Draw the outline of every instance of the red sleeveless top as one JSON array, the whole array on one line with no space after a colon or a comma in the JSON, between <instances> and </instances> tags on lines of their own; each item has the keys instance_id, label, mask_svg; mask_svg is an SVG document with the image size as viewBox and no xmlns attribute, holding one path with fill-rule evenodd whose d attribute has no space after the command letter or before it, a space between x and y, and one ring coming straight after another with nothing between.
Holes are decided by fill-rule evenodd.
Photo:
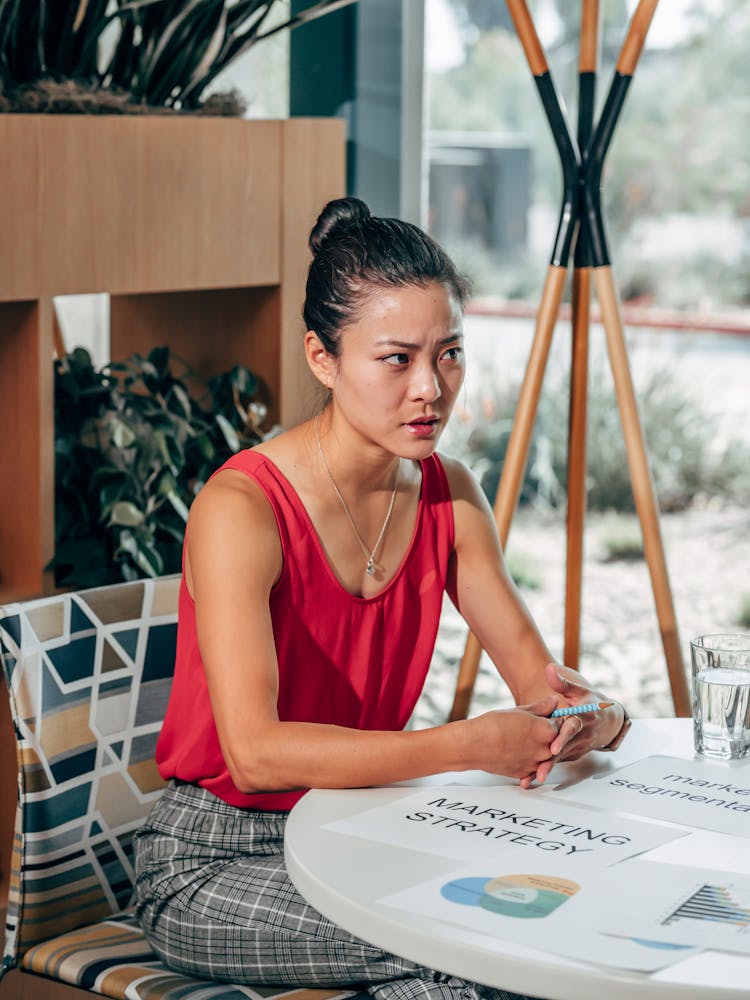
<instances>
[{"instance_id":1,"label":"red sleeveless top","mask_svg":"<svg viewBox=\"0 0 750 1000\"><path fill-rule=\"evenodd\" d=\"M262 488L274 511L282 547L283 569L269 599L279 670L278 719L323 723L365 730L400 730L406 725L421 692L433 652L454 540L453 513L448 483L441 461L434 455L421 462L422 483L414 534L402 564L389 584L373 598L353 597L336 578L303 504L288 480L266 456L248 449L230 458L221 468L242 471ZM235 787L221 753L196 634L195 607L183 578L180 590L177 647L173 687L155 755L161 776L198 784L233 806L265 810L289 810L305 790L244 794Z\"/></svg>"}]
</instances>

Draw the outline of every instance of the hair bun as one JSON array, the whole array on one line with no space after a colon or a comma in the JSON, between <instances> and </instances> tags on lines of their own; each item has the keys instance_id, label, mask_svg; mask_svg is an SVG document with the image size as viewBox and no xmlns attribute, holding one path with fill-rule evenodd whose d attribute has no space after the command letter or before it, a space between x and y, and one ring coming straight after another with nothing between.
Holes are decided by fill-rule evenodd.
<instances>
[{"instance_id":1,"label":"hair bun","mask_svg":"<svg viewBox=\"0 0 750 1000\"><path fill-rule=\"evenodd\" d=\"M311 232L309 239L309 246L315 256L320 252L324 244L328 241L337 233L341 233L354 226L362 224L371 218L371 213L367 205L360 199L352 197L333 199L324 208Z\"/></svg>"}]
</instances>

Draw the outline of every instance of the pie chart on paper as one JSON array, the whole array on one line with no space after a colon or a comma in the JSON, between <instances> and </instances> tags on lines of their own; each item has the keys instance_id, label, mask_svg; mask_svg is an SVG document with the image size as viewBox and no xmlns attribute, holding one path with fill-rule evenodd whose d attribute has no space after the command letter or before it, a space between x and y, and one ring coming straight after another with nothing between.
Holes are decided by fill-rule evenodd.
<instances>
[{"instance_id":1,"label":"pie chart on paper","mask_svg":"<svg viewBox=\"0 0 750 1000\"><path fill-rule=\"evenodd\" d=\"M543 875L514 875L489 878L477 877L456 879L445 884L441 890L441 895L447 900L461 905L476 906L503 916L524 919L540 919L551 913L579 891L580 886L571 880Z\"/></svg>"}]
</instances>

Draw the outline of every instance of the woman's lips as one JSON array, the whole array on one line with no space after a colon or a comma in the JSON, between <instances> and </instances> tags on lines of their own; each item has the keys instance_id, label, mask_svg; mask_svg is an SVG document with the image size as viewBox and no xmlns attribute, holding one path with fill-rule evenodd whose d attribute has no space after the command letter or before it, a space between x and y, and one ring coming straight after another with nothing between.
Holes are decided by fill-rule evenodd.
<instances>
[{"instance_id":1,"label":"woman's lips","mask_svg":"<svg viewBox=\"0 0 750 1000\"><path fill-rule=\"evenodd\" d=\"M408 431L416 437L427 437L431 436L438 424L438 418L430 418L407 423L405 425Z\"/></svg>"}]
</instances>

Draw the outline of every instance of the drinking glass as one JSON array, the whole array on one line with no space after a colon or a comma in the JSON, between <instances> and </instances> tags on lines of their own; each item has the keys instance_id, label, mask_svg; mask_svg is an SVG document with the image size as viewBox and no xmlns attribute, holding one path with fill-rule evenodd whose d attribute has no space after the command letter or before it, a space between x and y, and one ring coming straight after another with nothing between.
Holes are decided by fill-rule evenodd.
<instances>
[{"instance_id":1,"label":"drinking glass","mask_svg":"<svg viewBox=\"0 0 750 1000\"><path fill-rule=\"evenodd\" d=\"M690 641L692 666L694 743L697 752L711 758L735 759L747 756L750 752L750 634L712 634L698 637Z\"/></svg>"}]
</instances>

